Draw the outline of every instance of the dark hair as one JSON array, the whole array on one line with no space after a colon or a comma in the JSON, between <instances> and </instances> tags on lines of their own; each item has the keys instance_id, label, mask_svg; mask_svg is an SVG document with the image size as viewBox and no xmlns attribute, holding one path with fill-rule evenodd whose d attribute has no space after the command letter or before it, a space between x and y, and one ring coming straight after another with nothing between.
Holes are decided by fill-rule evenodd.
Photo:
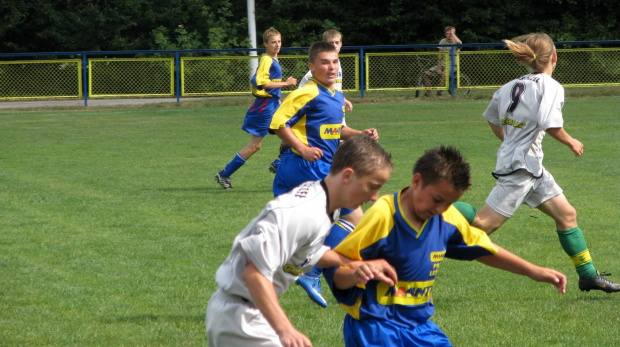
<instances>
[{"instance_id":1,"label":"dark hair","mask_svg":"<svg viewBox=\"0 0 620 347\"><path fill-rule=\"evenodd\" d=\"M308 62L313 64L315 60L319 53L324 52L335 52L337 51L335 46L331 43L323 41L318 41L320 42L316 42L310 47L309 51Z\"/></svg>"},{"instance_id":2,"label":"dark hair","mask_svg":"<svg viewBox=\"0 0 620 347\"><path fill-rule=\"evenodd\" d=\"M425 153L414 165L413 174L420 173L422 178L422 182L423 186L435 184L441 181L445 181L451 183L456 191L462 192L466 191L471 185L470 168L464 157L455 147L443 145L427 150Z\"/></svg>"},{"instance_id":3,"label":"dark hair","mask_svg":"<svg viewBox=\"0 0 620 347\"><path fill-rule=\"evenodd\" d=\"M333 174L338 173L348 167L353 169L358 177L369 175L377 169L387 168L391 171L393 167L391 160L391 155L384 150L378 143L368 135L362 134L350 138L343 142L338 148L334 156L330 171Z\"/></svg>"}]
</instances>

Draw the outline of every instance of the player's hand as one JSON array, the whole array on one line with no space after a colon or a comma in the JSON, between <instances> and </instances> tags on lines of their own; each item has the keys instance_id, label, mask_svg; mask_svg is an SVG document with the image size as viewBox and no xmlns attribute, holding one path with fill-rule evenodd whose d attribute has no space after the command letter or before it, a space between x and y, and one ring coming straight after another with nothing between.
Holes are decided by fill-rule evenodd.
<instances>
[{"instance_id":1,"label":"player's hand","mask_svg":"<svg viewBox=\"0 0 620 347\"><path fill-rule=\"evenodd\" d=\"M569 145L569 147L576 157L580 157L583 153L584 151L584 147L582 143L579 140L573 139Z\"/></svg>"},{"instance_id":2,"label":"player's hand","mask_svg":"<svg viewBox=\"0 0 620 347\"><path fill-rule=\"evenodd\" d=\"M377 259L373 260L365 261L355 268L354 274L356 278L356 283L366 284L369 281L373 279L384 282L390 286L395 285L398 281L396 271L388 262L383 259Z\"/></svg>"},{"instance_id":3,"label":"player's hand","mask_svg":"<svg viewBox=\"0 0 620 347\"><path fill-rule=\"evenodd\" d=\"M380 140L379 139L379 135L377 130L373 128L369 128L371 129L367 129L363 130L363 133L369 136L375 140L376 141Z\"/></svg>"},{"instance_id":4,"label":"player's hand","mask_svg":"<svg viewBox=\"0 0 620 347\"><path fill-rule=\"evenodd\" d=\"M345 105L345 109L350 112L354 111L353 110L353 106L351 102L349 100L345 99L344 101Z\"/></svg>"},{"instance_id":5,"label":"player's hand","mask_svg":"<svg viewBox=\"0 0 620 347\"><path fill-rule=\"evenodd\" d=\"M287 347L311 347L312 345L311 341L302 333L295 329L290 329L279 334L280 340L282 346Z\"/></svg>"},{"instance_id":6,"label":"player's hand","mask_svg":"<svg viewBox=\"0 0 620 347\"><path fill-rule=\"evenodd\" d=\"M300 153L302 157L306 160L310 162L314 162L320 159L323 155L323 153L321 149L317 147L304 147L304 148Z\"/></svg>"},{"instance_id":7,"label":"player's hand","mask_svg":"<svg viewBox=\"0 0 620 347\"><path fill-rule=\"evenodd\" d=\"M286 80L287 85L289 86L293 86L297 85L297 79L291 76Z\"/></svg>"},{"instance_id":8,"label":"player's hand","mask_svg":"<svg viewBox=\"0 0 620 347\"><path fill-rule=\"evenodd\" d=\"M544 268L540 267L535 273L530 276L531 279L540 282L544 282L553 284L557 288L559 293L565 294L566 290L566 276L558 271L550 268Z\"/></svg>"}]
</instances>

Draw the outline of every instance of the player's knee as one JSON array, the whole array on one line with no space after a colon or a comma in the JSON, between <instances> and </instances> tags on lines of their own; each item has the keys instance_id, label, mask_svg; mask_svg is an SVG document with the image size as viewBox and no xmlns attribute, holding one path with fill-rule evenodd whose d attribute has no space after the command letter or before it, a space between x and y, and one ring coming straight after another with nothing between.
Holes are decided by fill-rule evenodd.
<instances>
[{"instance_id":1,"label":"player's knee","mask_svg":"<svg viewBox=\"0 0 620 347\"><path fill-rule=\"evenodd\" d=\"M497 223L490 219L481 219L477 214L476 216L471 224L471 225L484 231L488 234L490 234L494 232L500 228L502 224L501 223Z\"/></svg>"},{"instance_id":2,"label":"player's knee","mask_svg":"<svg viewBox=\"0 0 620 347\"><path fill-rule=\"evenodd\" d=\"M263 142L257 142L252 144L250 150L251 148L252 153L256 153L257 151L261 149L262 143Z\"/></svg>"},{"instance_id":3,"label":"player's knee","mask_svg":"<svg viewBox=\"0 0 620 347\"><path fill-rule=\"evenodd\" d=\"M560 229L563 230L577 224L577 213L574 207L569 205L563 212L558 221L557 219L556 222L558 225L562 225L564 229Z\"/></svg>"}]
</instances>

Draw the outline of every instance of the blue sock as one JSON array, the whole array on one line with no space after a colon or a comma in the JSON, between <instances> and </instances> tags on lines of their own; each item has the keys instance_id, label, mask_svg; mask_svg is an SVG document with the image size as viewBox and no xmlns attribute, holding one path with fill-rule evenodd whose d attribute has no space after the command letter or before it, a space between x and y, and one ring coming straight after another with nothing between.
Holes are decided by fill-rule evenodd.
<instances>
[{"instance_id":1,"label":"blue sock","mask_svg":"<svg viewBox=\"0 0 620 347\"><path fill-rule=\"evenodd\" d=\"M324 245L326 245L333 249L334 248L341 243L343 239L347 236L353 231L354 227L351 223L341 218L333 225L329 233L324 242Z\"/></svg>"},{"instance_id":2,"label":"blue sock","mask_svg":"<svg viewBox=\"0 0 620 347\"><path fill-rule=\"evenodd\" d=\"M220 175L224 177L229 177L235 172L242 166L245 164L246 160L238 153L237 153L231 162L227 164L225 168L220 172Z\"/></svg>"},{"instance_id":3,"label":"blue sock","mask_svg":"<svg viewBox=\"0 0 620 347\"><path fill-rule=\"evenodd\" d=\"M347 236L353 231L354 227L351 223L343 219L339 219L332 227L329 233L324 242L324 245L326 245L333 249ZM323 268L314 266L311 271L305 274L306 276L313 277L320 277L323 271Z\"/></svg>"}]
</instances>

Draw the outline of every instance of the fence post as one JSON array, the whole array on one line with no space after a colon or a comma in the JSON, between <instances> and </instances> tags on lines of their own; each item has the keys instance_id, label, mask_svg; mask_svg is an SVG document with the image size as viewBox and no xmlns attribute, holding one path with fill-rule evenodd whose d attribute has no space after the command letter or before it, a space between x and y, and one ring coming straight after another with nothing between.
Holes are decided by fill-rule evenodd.
<instances>
[{"instance_id":1,"label":"fence post","mask_svg":"<svg viewBox=\"0 0 620 347\"><path fill-rule=\"evenodd\" d=\"M180 56L179 51L175 51L175 85L176 89L175 93L176 93L177 104L180 104L180 93L181 95L180 88Z\"/></svg>"},{"instance_id":2,"label":"fence post","mask_svg":"<svg viewBox=\"0 0 620 347\"><path fill-rule=\"evenodd\" d=\"M87 56L86 52L82 52L82 66L83 72L82 76L83 84L82 89L83 87L84 107L88 107L88 67Z\"/></svg>"},{"instance_id":3,"label":"fence post","mask_svg":"<svg viewBox=\"0 0 620 347\"><path fill-rule=\"evenodd\" d=\"M364 49L360 47L360 89L361 97L363 100L364 96L365 86L364 80L365 82L364 73L365 69L364 60Z\"/></svg>"},{"instance_id":4,"label":"fence post","mask_svg":"<svg viewBox=\"0 0 620 347\"><path fill-rule=\"evenodd\" d=\"M451 45L450 50L450 80L449 93L453 96L455 95L456 83L456 66L455 62L456 58L456 47Z\"/></svg>"}]
</instances>

